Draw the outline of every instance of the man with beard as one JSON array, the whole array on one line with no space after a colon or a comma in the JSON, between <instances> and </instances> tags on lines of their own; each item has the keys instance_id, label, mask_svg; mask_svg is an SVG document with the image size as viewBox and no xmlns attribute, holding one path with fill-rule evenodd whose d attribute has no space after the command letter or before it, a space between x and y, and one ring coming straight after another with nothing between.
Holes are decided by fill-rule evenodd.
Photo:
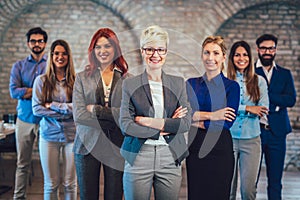
<instances>
[{"instance_id":1,"label":"man with beard","mask_svg":"<svg viewBox=\"0 0 300 200\"><path fill-rule=\"evenodd\" d=\"M30 166L34 141L37 135L40 118L33 115L32 108L32 88L35 78L39 75L45 73L47 57L44 55L44 51L48 37L46 32L39 27L37 27L29 30L26 35L27 39L27 47L31 50L31 54L28 57L13 64L11 71L9 88L11 97L18 100L17 111L18 116L16 123L16 130L17 164L15 179L14 199L26 199L26 188Z\"/></svg>"},{"instance_id":2,"label":"man with beard","mask_svg":"<svg viewBox=\"0 0 300 200\"><path fill-rule=\"evenodd\" d=\"M268 200L277 200L281 199L282 184L281 181L283 172L286 149L286 135L292 131L288 115L287 108L294 106L296 99L296 93L292 75L290 70L281 67L275 63L274 59L276 55L277 45L277 37L270 34L265 34L256 39L257 50L259 59L256 63L256 73L264 77L268 84L268 93L270 102L269 109L269 116L260 118L261 127L261 131L262 153L265 157L266 169L268 181L267 189L268 193Z\"/></svg>"}]
</instances>

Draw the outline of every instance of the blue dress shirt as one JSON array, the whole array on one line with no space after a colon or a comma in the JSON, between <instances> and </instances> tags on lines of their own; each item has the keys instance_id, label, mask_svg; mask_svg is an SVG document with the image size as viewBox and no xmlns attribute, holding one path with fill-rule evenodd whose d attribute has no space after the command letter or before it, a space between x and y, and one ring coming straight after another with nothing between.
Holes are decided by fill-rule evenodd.
<instances>
[{"instance_id":1,"label":"blue dress shirt","mask_svg":"<svg viewBox=\"0 0 300 200\"><path fill-rule=\"evenodd\" d=\"M240 92L239 85L234 81L230 80L223 75L223 72L218 75L209 81L205 73L203 77L192 78L187 81L187 91L190 103L194 114L195 111L212 112L222 109L226 107L230 107L234 109L237 114L239 103L239 96ZM224 129L229 130L233 123L228 121L221 120L215 121L205 120L204 123L205 128L208 129L209 125L218 127L222 126Z\"/></svg>"},{"instance_id":2,"label":"blue dress shirt","mask_svg":"<svg viewBox=\"0 0 300 200\"><path fill-rule=\"evenodd\" d=\"M65 85L66 79L59 81L57 79L55 89L52 94L52 101L51 106L49 109L44 106L44 102L42 102L42 90L45 80L45 75L41 75L36 78L33 88L32 104L33 114L43 118L40 122L40 133L43 139L50 142L70 142L74 141L75 135L75 124L73 118L73 112L72 99L68 99L66 94L67 92L66 83Z\"/></svg>"},{"instance_id":3,"label":"blue dress shirt","mask_svg":"<svg viewBox=\"0 0 300 200\"><path fill-rule=\"evenodd\" d=\"M45 54L40 61L36 62L30 54L28 57L15 63L12 67L10 77L10 82L9 86L10 92L11 97L18 100L17 110L18 118L25 122L29 123L38 124L41 118L33 115L32 108L32 102L31 98L29 99L24 99L23 96L25 95L27 87L32 89L35 78L39 75L45 73L46 67L46 62L47 58Z\"/></svg>"},{"instance_id":4,"label":"blue dress shirt","mask_svg":"<svg viewBox=\"0 0 300 200\"><path fill-rule=\"evenodd\" d=\"M268 108L269 108L268 87L266 82L264 78L260 76L258 76L258 84L260 92L260 98L257 104L251 100L250 101L250 97L247 93L245 81L243 74L239 72L237 72L236 80L238 83L240 87L240 103L237 117L233 125L230 130L233 138L236 139L249 139L254 138L260 135L260 133L259 116L248 112L246 112L246 106L264 106Z\"/></svg>"}]
</instances>

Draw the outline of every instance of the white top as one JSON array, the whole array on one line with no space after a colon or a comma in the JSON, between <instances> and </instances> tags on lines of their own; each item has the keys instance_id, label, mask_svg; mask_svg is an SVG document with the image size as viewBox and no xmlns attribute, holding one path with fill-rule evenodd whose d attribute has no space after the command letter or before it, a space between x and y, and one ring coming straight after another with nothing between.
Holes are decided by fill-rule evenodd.
<instances>
[{"instance_id":1,"label":"white top","mask_svg":"<svg viewBox=\"0 0 300 200\"><path fill-rule=\"evenodd\" d=\"M111 90L112 80L112 78L109 84L107 85L106 85L104 80L101 74L102 83L104 92L105 107L106 106L108 106L109 98Z\"/></svg>"},{"instance_id":2,"label":"white top","mask_svg":"<svg viewBox=\"0 0 300 200\"><path fill-rule=\"evenodd\" d=\"M269 71L268 72L262 64L260 60L261 59L258 59L256 65L257 68L262 67L263 71L267 78L268 84L270 84L271 78L273 73L273 69L276 68L276 64L274 60L272 64L272 65ZM268 123L269 125L268 120L266 115L262 115L264 116L260 118L260 123L268 125ZM276 106L275 111L278 111L279 110L279 106Z\"/></svg>"},{"instance_id":3,"label":"white top","mask_svg":"<svg viewBox=\"0 0 300 200\"><path fill-rule=\"evenodd\" d=\"M163 118L164 108L163 88L161 82L157 82L149 80L150 89L155 113L154 118ZM158 140L148 139L145 142L145 144L154 145L168 145L163 136L160 136Z\"/></svg>"}]
</instances>

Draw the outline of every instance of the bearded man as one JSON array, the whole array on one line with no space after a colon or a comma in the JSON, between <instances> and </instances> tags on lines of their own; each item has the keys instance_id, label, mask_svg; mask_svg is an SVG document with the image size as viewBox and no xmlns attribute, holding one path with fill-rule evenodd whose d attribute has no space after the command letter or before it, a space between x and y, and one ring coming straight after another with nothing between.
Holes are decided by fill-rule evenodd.
<instances>
[{"instance_id":1,"label":"bearded man","mask_svg":"<svg viewBox=\"0 0 300 200\"><path fill-rule=\"evenodd\" d=\"M17 158L17 165L15 179L14 199L26 199L26 188L28 177L32 156L32 151L35 138L38 132L40 118L33 115L32 108L32 88L35 78L39 75L45 73L47 57L43 54L45 49L48 37L46 32L39 27L36 27L29 30L26 35L27 39L27 45L31 52L31 53L28 57L13 64L11 71L9 88L11 97L18 100L17 111L16 129L15 130L16 136Z\"/></svg>"},{"instance_id":2,"label":"bearded man","mask_svg":"<svg viewBox=\"0 0 300 200\"><path fill-rule=\"evenodd\" d=\"M268 200L278 200L282 199L282 183L281 181L283 173L286 148L286 135L292 131L287 110L288 107L293 107L296 101L296 92L292 75L290 71L276 64L274 60L277 49L277 37L270 34L265 34L256 39L257 50L259 58L256 63L256 73L264 77L268 84L268 93L270 102L269 107L269 113L267 117L260 118L261 128L262 156L264 155L268 182L267 186Z\"/></svg>"}]
</instances>

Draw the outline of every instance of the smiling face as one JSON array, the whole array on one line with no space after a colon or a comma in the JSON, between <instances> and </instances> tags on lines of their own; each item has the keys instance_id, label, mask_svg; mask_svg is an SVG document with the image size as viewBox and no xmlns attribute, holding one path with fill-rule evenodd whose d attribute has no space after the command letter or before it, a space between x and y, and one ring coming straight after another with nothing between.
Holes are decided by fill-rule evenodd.
<instances>
[{"instance_id":1,"label":"smiling face","mask_svg":"<svg viewBox=\"0 0 300 200\"><path fill-rule=\"evenodd\" d=\"M112 44L110 43L108 39L104 37L100 37L97 41L95 45L95 54L97 59L101 64L101 68L103 69L109 66L113 63L115 54L114 52L114 48Z\"/></svg>"},{"instance_id":2,"label":"smiling face","mask_svg":"<svg viewBox=\"0 0 300 200\"><path fill-rule=\"evenodd\" d=\"M65 68L68 63L68 54L66 50L63 46L59 45L58 45L54 48L54 52L53 50L52 55L53 63L57 70L58 69Z\"/></svg>"},{"instance_id":3,"label":"smiling face","mask_svg":"<svg viewBox=\"0 0 300 200\"><path fill-rule=\"evenodd\" d=\"M264 66L271 66L275 58L276 54L276 45L274 41L270 40L265 40L260 43L258 48L257 49L258 55L261 62Z\"/></svg>"},{"instance_id":4,"label":"smiling face","mask_svg":"<svg viewBox=\"0 0 300 200\"><path fill-rule=\"evenodd\" d=\"M211 42L212 43L208 43L203 47L202 56L202 60L207 73L214 75L216 75L220 73L222 68L222 66L225 61L225 56L223 53L221 48L218 44Z\"/></svg>"},{"instance_id":5,"label":"smiling face","mask_svg":"<svg viewBox=\"0 0 300 200\"><path fill-rule=\"evenodd\" d=\"M244 47L240 46L236 48L236 50L233 57L233 62L236 67L236 68L239 72L243 73L245 69L249 66L249 57L248 53Z\"/></svg>"},{"instance_id":6,"label":"smiling face","mask_svg":"<svg viewBox=\"0 0 300 200\"><path fill-rule=\"evenodd\" d=\"M154 41L156 42L152 42L145 44L141 50L141 53L144 61L146 65L148 70L152 70L161 69L162 67L165 63L167 54L166 49L167 49L165 41ZM152 54L149 53L152 51Z\"/></svg>"}]
</instances>

